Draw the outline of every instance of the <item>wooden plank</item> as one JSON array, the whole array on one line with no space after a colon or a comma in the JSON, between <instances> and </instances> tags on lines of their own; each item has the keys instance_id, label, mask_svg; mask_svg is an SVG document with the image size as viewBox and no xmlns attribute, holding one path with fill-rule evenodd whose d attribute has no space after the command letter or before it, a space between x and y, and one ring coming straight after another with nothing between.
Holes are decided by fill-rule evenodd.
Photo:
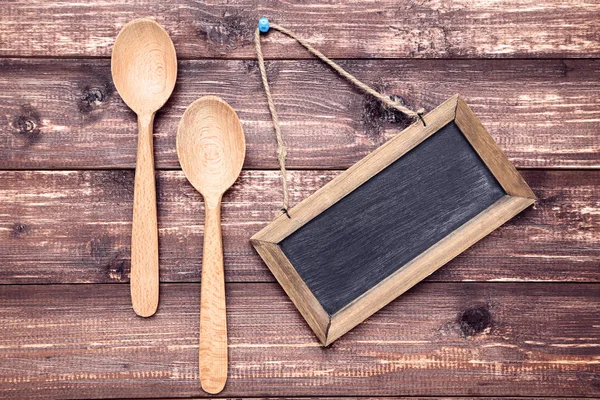
<instances>
[{"instance_id":1,"label":"wooden plank","mask_svg":"<svg viewBox=\"0 0 600 400\"><path fill-rule=\"evenodd\" d=\"M311 400L464 400L465 396L457 396L453 397L445 396L441 397L437 396L388 396L384 397L352 396L346 396L342 397L338 396L333 397L329 396L319 397L311 396ZM301 400L306 398L300 397L272 397L260 396L262 397L240 398L220 398L224 400L240 400L244 399L263 400L273 399L282 400ZM468 400L523 400L525 397L508 397L504 396L484 397L467 396ZM549 400L549 397L529 397L528 395L527 400ZM574 400L595 399L597 398L585 397L568 397L569 400ZM179 398L164 398L155 400L168 400L181 399ZM200 398L188 398L188 400L196 400Z\"/></svg>"},{"instance_id":2,"label":"wooden plank","mask_svg":"<svg viewBox=\"0 0 600 400\"><path fill-rule=\"evenodd\" d=\"M418 397L412 396L406 397L402 396L384 397L367 397L363 396L343 397L338 396L334 397L329 396L323 397L317 397L311 396L311 400L464 400L465 396L453 397L442 397L434 396ZM262 397L242 398L221 398L224 400L240 400L244 399L263 400L273 399L284 400L303 400L303 397L270 397L260 396ZM478 397L468 396L468 400L523 400L523 397L514 397L494 396L493 398L487 397ZM548 397L527 397L526 400L548 400ZM569 400L574 400L595 399L589 397L568 397ZM180 398L164 398L155 400L171 400L178 399ZM200 398L190 398L187 400L196 400Z\"/></svg>"},{"instance_id":3,"label":"wooden plank","mask_svg":"<svg viewBox=\"0 0 600 400\"><path fill-rule=\"evenodd\" d=\"M558 0L487 1L477 0L422 2L383 0L373 2L336 0L324 3L302 3L301 7L294 3L282 1L271 2L251 0L189 2L185 0L132 2L117 0L111 2L19 0L2 3L0 11L0 56L107 56L121 26L135 18L153 16L171 33L179 56L187 58L212 57L253 57L252 36L259 17L266 16L308 40L330 57L339 58L450 57L599 57L600 43L597 22L600 17L600 4L594 1L565 2ZM308 53L280 34L271 34L265 46L265 55L272 57L309 57Z\"/></svg>"},{"instance_id":4,"label":"wooden plank","mask_svg":"<svg viewBox=\"0 0 600 400\"><path fill-rule=\"evenodd\" d=\"M446 396L442 397L434 396L419 397L411 396L407 397L403 396L373 397L358 396L348 397L338 397L340 396L333 397L329 396L323 397L317 397L311 396L311 400L464 400L465 396L451 397ZM273 399L284 400L301 400L306 398L300 397L270 397L260 396L262 397L242 398L221 398L224 400L240 400L244 399L263 400ZM468 400L523 400L523 397L514 397L494 396L493 398L487 397L478 397L468 396ZM548 397L526 397L527 400L548 400ZM584 398L580 397L568 397L569 400L574 400L595 399L588 397ZM180 398L164 398L155 400L171 400L178 399ZM200 398L190 398L187 400L196 400Z\"/></svg>"},{"instance_id":5,"label":"wooden plank","mask_svg":"<svg viewBox=\"0 0 600 400\"><path fill-rule=\"evenodd\" d=\"M369 61L351 60L340 63L364 81L390 94L397 95L410 107L431 110L459 92L511 160L517 167L600 167L600 60L389 60ZM109 60L54 60L0 59L0 111L6 122L0 125L0 169L99 168L133 168L135 164L137 126L134 114L125 106L112 85ZM273 61L268 64L269 75L288 147L288 164L290 168L347 168L402 130L410 121L400 114L385 110L373 99L360 93L317 61ZM157 116L155 124L155 152L157 168L179 168L175 147L176 127L186 107L199 96L213 94L221 96L239 112L247 137L246 169L277 169L275 138L256 63L252 61L180 61L178 83L170 100Z\"/></svg>"},{"instance_id":6,"label":"wooden plank","mask_svg":"<svg viewBox=\"0 0 600 400\"><path fill-rule=\"evenodd\" d=\"M0 174L0 283L54 283L127 282L130 266L130 244L133 186L133 171L5 171ZM434 274L430 279L436 281L519 281L600 282L600 171L533 171L522 171L525 179L539 199L535 206L525 211ZM250 245L249 239L277 215L282 197L278 171L244 171L238 183L225 195L222 214L224 239L226 279L230 282L275 280ZM196 282L200 280L203 232L203 205L201 197L187 181L180 171L161 171L157 175L159 223L160 273L162 282ZM339 174L335 171L293 171L289 173L291 192L291 204L296 204Z\"/></svg>"},{"instance_id":7,"label":"wooden plank","mask_svg":"<svg viewBox=\"0 0 600 400\"><path fill-rule=\"evenodd\" d=\"M597 284L508 284L426 283L417 286L335 343L332 348L322 348L280 287L274 283L228 285L228 311L230 363L229 380L222 396L351 395L386 396L596 396L600 395L598 330L600 325L600 292ZM161 288L161 303L157 314L150 319L140 319L131 311L128 287L122 284L96 285L0 286L0 311L3 322L0 326L0 395L4 398L50 398L203 396L198 381L197 349L199 284L164 284Z\"/></svg>"}]
</instances>

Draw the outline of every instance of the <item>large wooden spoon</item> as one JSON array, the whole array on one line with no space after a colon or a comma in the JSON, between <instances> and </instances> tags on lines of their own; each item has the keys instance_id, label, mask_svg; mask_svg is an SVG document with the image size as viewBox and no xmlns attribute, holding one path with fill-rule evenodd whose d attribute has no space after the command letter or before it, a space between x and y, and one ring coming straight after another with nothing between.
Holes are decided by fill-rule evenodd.
<instances>
[{"instance_id":1,"label":"large wooden spoon","mask_svg":"<svg viewBox=\"0 0 600 400\"><path fill-rule=\"evenodd\" d=\"M225 291L220 211L221 199L225 191L236 181L242 168L245 156L245 139L242 127L236 112L222 99L212 96L206 96L192 103L185 112L179 125L177 137L177 152L183 171L190 182L204 196L205 208L205 222L201 285L199 364L201 385L206 392L213 394L219 393L224 387L227 377L227 333Z\"/></svg>"},{"instance_id":2,"label":"large wooden spoon","mask_svg":"<svg viewBox=\"0 0 600 400\"><path fill-rule=\"evenodd\" d=\"M136 165L132 231L130 288L134 311L143 318L153 315L158 307L159 287L157 218L153 150L153 122L156 111L160 109L171 95L175 84L177 72L177 61L174 46L167 32L157 23L150 19L138 19L124 26L117 37L112 54L112 74L115 85L124 102L138 115L138 147Z\"/></svg>"}]
</instances>

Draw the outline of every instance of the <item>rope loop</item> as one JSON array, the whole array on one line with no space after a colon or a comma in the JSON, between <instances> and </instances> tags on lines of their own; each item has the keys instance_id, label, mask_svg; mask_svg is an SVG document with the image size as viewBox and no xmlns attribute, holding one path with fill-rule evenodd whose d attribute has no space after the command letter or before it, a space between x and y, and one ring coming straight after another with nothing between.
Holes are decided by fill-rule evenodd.
<instances>
[{"instance_id":1,"label":"rope loop","mask_svg":"<svg viewBox=\"0 0 600 400\"><path fill-rule=\"evenodd\" d=\"M272 96L271 90L267 78L265 64L260 41L261 33L267 33L271 28L280 32L295 40L312 54L318 58L330 67L340 75L365 92L378 99L383 105L397 110L408 116L412 117L417 121L421 121L425 127L426 125L423 115L425 111L423 108L414 111L402 105L398 101L378 92L355 77L304 40L291 31L281 26L270 22L264 17L259 20L258 26L255 31L254 40L255 49L262 81L264 87L268 105L272 119L277 141L277 155L281 172L281 180L283 188L283 206L281 209L288 218L292 218L288 212L289 206L289 194L287 180L287 173L285 164L287 155L286 146L283 137L278 116Z\"/></svg>"}]
</instances>

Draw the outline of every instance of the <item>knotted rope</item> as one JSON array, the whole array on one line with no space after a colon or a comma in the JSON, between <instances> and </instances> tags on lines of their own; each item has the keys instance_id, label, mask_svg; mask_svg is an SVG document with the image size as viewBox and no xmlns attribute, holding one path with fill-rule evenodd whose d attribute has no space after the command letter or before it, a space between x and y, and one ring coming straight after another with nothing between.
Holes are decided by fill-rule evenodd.
<instances>
[{"instance_id":1,"label":"knotted rope","mask_svg":"<svg viewBox=\"0 0 600 400\"><path fill-rule=\"evenodd\" d=\"M379 100L386 106L397 110L408 116L412 117L426 125L423 118L424 108L414 111L404 106L397 101L390 97L380 93L361 81L316 49L303 39L299 37L291 31L277 24L271 23L265 18L260 18L254 37L254 43L263 85L265 90L268 105L276 134L277 142L277 155L281 172L281 180L283 188L283 204L282 211L290 218L289 211L289 195L287 179L286 162L287 152L281 129L279 120L267 78L265 64L260 42L261 32L266 33L272 28L286 35L295 40L312 54L325 63L342 76L361 89Z\"/></svg>"}]
</instances>

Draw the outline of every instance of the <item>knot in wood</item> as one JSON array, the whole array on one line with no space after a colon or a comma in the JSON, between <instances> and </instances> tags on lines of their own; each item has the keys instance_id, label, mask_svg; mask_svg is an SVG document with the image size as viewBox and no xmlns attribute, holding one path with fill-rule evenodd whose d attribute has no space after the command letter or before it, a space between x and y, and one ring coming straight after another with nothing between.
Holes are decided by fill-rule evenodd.
<instances>
[{"instance_id":1,"label":"knot in wood","mask_svg":"<svg viewBox=\"0 0 600 400\"><path fill-rule=\"evenodd\" d=\"M104 102L106 98L106 94L102 88L96 87L92 87L83 92L83 99L87 104L91 106L93 105L97 106Z\"/></svg>"},{"instance_id":2,"label":"knot in wood","mask_svg":"<svg viewBox=\"0 0 600 400\"><path fill-rule=\"evenodd\" d=\"M492 326L492 317L487 307L482 306L478 307L473 307L468 309L463 312L458 321L462 332L464 336L469 337L483 332Z\"/></svg>"},{"instance_id":3,"label":"knot in wood","mask_svg":"<svg viewBox=\"0 0 600 400\"><path fill-rule=\"evenodd\" d=\"M15 125L19 133L25 135L35 131L37 127L38 126L36 121L26 116L18 116L15 120Z\"/></svg>"},{"instance_id":4,"label":"knot in wood","mask_svg":"<svg viewBox=\"0 0 600 400\"><path fill-rule=\"evenodd\" d=\"M13 238L17 238L22 236L27 233L28 229L27 225L25 225L19 222L18 222L14 224L13 225L11 231L11 237Z\"/></svg>"}]
</instances>

